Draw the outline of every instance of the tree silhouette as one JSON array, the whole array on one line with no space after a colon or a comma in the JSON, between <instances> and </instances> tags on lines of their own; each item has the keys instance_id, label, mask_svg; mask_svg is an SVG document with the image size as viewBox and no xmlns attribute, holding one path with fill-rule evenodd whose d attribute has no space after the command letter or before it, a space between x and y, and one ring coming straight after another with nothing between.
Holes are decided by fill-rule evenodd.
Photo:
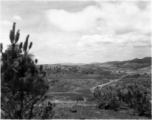
<instances>
[{"instance_id":1,"label":"tree silhouette","mask_svg":"<svg viewBox=\"0 0 152 120\"><path fill-rule=\"evenodd\" d=\"M45 76L42 65L39 69L36 65L38 61L37 59L33 60L33 55L28 53L30 52L29 51L32 47L33 43L28 44L29 35L28 34L24 43L17 44L20 36L20 31L18 30L15 34L15 27L16 23L14 23L13 26L12 30L10 30L10 34L9 36L11 44L12 45L9 45L7 49L3 53L3 46L2 42L0 45L1 59L1 89L1 102L2 118L13 119L30 119L36 117L39 112L44 110L37 107L46 99L45 94L49 88L46 80L44 80ZM43 116L44 119L44 115L40 114L39 117ZM47 106L47 104L44 109L45 109L51 105ZM51 107L50 112L52 109L52 105Z\"/></svg>"}]
</instances>

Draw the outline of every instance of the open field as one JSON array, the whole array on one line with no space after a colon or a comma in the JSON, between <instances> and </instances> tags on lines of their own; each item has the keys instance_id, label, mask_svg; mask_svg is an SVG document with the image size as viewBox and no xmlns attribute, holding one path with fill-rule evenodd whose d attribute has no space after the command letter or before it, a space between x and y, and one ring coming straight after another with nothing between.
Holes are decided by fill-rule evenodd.
<instances>
[{"instance_id":1,"label":"open field","mask_svg":"<svg viewBox=\"0 0 152 120\"><path fill-rule=\"evenodd\" d=\"M54 92L54 94L50 95L50 97L48 100L56 104L55 111L55 116L52 118L61 119L83 119L81 118L90 119L147 119L147 117L142 116L138 116L138 115L133 113L131 109L129 110L122 110L115 112L117 111L107 110L99 110L97 107L96 101L95 103L93 97L94 96L90 96L89 97L90 93L88 93L88 89L87 89L85 94L85 90L84 86L86 85L82 85L82 84L86 84L86 81L93 81L92 79L79 79L75 84L71 84L76 80L75 78L73 81L72 79L72 83L67 84L67 85L71 86L76 84L81 83L81 85L72 91L69 90L68 92ZM88 88L92 88L92 86L96 86L98 83L98 85L105 84L105 88L106 87L120 85L125 85L130 83L130 84L135 81L134 76L135 75L131 75L125 77L120 80L115 82L112 79L113 83L109 84L106 85L106 83L110 82L110 80L105 82L99 82L98 80L94 80L94 84L87 87ZM140 78L136 78L139 79L137 80L143 82L147 85L149 85L148 88L150 90L149 86L150 78L151 77L144 76ZM67 80L65 81L70 81L70 80L65 79ZM86 98L86 102L85 100L84 98ZM80 91L81 94L79 94ZM63 81L65 80L64 78ZM79 82L82 81L84 82ZM51 93L51 88L50 91ZM53 100L50 99L55 99ZM78 93L76 93L77 91ZM130 77L132 78L129 78Z\"/></svg>"},{"instance_id":2,"label":"open field","mask_svg":"<svg viewBox=\"0 0 152 120\"><path fill-rule=\"evenodd\" d=\"M116 67L95 67L91 67L91 68L87 66L79 67L78 70L75 66L69 67L71 68L71 72L68 71L68 67L64 71L64 67L58 66L56 69L60 70L56 74L56 71L51 68L46 68L51 70L47 76L48 82L49 80L50 87L49 91L47 93L48 99L46 100L56 104L55 110L55 114L54 118L63 119L79 119L83 118L87 119L91 118L92 119L112 119L110 118L117 119L147 119L147 117L141 116L135 113L133 113L131 109L123 109L119 111L105 110L103 109L101 110L97 108L97 103L95 102L93 92L96 88L98 86L101 92L105 93L107 92L107 88L111 87L115 89L116 88L120 86L128 85L132 84L137 81L144 86L150 95L151 91L151 75L149 71L149 69L143 69L142 68L142 74L140 69L136 70L132 69L130 70L126 68L121 69ZM72 71L73 68L74 71Z\"/></svg>"}]
</instances>

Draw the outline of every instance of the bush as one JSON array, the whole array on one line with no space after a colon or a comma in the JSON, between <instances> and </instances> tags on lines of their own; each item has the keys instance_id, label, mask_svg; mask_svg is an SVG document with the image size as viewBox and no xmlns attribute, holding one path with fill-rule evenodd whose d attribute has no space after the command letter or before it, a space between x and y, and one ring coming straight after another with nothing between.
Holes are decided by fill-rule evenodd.
<instances>
[{"instance_id":1,"label":"bush","mask_svg":"<svg viewBox=\"0 0 152 120\"><path fill-rule=\"evenodd\" d=\"M99 93L99 91L97 95L96 93L96 99L98 104L98 108L103 109L111 109L117 111L120 109L120 100L119 102L117 94L112 91L113 90L109 90L105 93Z\"/></svg>"},{"instance_id":2,"label":"bush","mask_svg":"<svg viewBox=\"0 0 152 120\"><path fill-rule=\"evenodd\" d=\"M127 102L130 108L133 108L135 112L136 112L140 115L144 116L151 117L151 106L150 99L151 101L150 96L151 95L148 95L147 91L144 91L144 89L142 90L143 87L144 86L135 84L131 86L128 86L128 90L129 88L127 95L125 95L129 97L127 98L131 98L127 100L129 101Z\"/></svg>"},{"instance_id":3,"label":"bush","mask_svg":"<svg viewBox=\"0 0 152 120\"><path fill-rule=\"evenodd\" d=\"M126 109L130 108L134 110L134 112L138 113L138 115L144 116L151 117L151 110L150 95L142 85L143 84L138 84L137 82L130 85L124 86L120 86L116 88L106 89L106 93L104 90L105 93L102 93L102 91L96 91L96 93L94 93L97 104L99 109L109 109L117 111L117 110L122 109Z\"/></svg>"}]
</instances>

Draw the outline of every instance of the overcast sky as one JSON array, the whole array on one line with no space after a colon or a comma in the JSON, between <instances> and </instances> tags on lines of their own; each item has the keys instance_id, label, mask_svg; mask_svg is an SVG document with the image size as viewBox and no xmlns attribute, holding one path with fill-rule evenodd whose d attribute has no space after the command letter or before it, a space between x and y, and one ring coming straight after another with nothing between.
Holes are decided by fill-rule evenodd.
<instances>
[{"instance_id":1,"label":"overcast sky","mask_svg":"<svg viewBox=\"0 0 152 120\"><path fill-rule=\"evenodd\" d=\"M126 1L122 0L122 2L113 0L109 1L101 1L97 0L85 1L80 0L70 1L55 1L36 0L32 1L1 1L1 21L0 19L1 27L1 39L3 44L5 48L10 43L9 38L9 32L12 27L12 23L16 21L17 29L20 29L21 34L20 41L24 41L27 34L31 34L29 40L33 42L33 47L30 51L39 60L39 64L67 63L82 63L101 62L117 60L125 60L137 58L142 58L151 55L151 3L148 1Z\"/></svg>"}]
</instances>

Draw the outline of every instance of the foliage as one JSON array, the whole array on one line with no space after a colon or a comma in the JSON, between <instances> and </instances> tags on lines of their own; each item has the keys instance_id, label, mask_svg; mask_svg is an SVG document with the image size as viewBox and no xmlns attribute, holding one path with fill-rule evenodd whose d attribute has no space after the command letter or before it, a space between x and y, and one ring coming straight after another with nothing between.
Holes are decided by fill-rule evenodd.
<instances>
[{"instance_id":1,"label":"foliage","mask_svg":"<svg viewBox=\"0 0 152 120\"><path fill-rule=\"evenodd\" d=\"M143 86L136 83L127 87L128 88L128 92L127 93L124 97L124 98L123 102L124 100L128 105L129 107L134 109L134 111L138 113L140 115L151 116L151 111L150 94L147 94L149 93L145 90ZM126 99L127 98L129 99Z\"/></svg>"},{"instance_id":2,"label":"foliage","mask_svg":"<svg viewBox=\"0 0 152 120\"><path fill-rule=\"evenodd\" d=\"M98 107L100 109L109 109L117 111L117 110L124 109L129 109L129 108L134 110L134 113L138 113L138 115L143 116L151 117L151 110L150 95L147 91L142 84L140 84L137 82L134 83L129 85L113 87L114 88L110 87L104 88L107 89L103 92L99 90L94 93L94 95L97 101Z\"/></svg>"},{"instance_id":3,"label":"foliage","mask_svg":"<svg viewBox=\"0 0 152 120\"><path fill-rule=\"evenodd\" d=\"M2 77L1 84L2 88L1 89L1 108L3 112L2 117L2 118L13 119L30 119L34 118L37 114L36 109L40 110L39 105L40 104L46 99L45 94L47 92L48 88L47 81L44 80L45 76L42 65L39 70L36 65L37 63L37 58L34 62L33 57L34 56L28 53L31 48L33 44L31 41L29 45L28 42L29 36L28 34L24 43L17 44L19 39L20 35L19 29L15 35L15 26L16 24L14 22L12 30L10 30L10 36L11 45L9 45L7 49L3 53L3 48L1 43L1 63L2 61L1 72ZM50 106L46 105L44 109L48 109ZM45 112L44 111L45 117L48 112L49 111ZM39 115L40 119L44 115L40 116ZM52 111L52 109L49 110Z\"/></svg>"},{"instance_id":4,"label":"foliage","mask_svg":"<svg viewBox=\"0 0 152 120\"><path fill-rule=\"evenodd\" d=\"M94 95L96 99L98 104L98 108L100 109L104 109L102 108L107 109L112 109L116 111L119 110L120 106L120 101L118 101L118 97L116 92L114 92L111 90L109 90L105 93L103 93L98 90L97 90L95 94L94 92Z\"/></svg>"}]
</instances>

